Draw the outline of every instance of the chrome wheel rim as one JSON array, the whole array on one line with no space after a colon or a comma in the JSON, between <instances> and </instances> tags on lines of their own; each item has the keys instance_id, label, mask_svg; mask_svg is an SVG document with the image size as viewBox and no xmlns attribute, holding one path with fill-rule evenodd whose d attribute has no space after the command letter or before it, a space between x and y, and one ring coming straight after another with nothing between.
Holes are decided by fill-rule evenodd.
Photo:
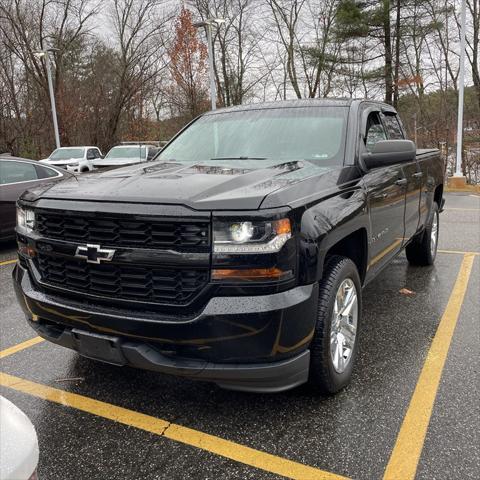
<instances>
[{"instance_id":1,"label":"chrome wheel rim","mask_svg":"<svg viewBox=\"0 0 480 480\"><path fill-rule=\"evenodd\" d=\"M431 237L430 242L431 252L432 256L434 256L436 252L438 237L438 215L435 211L431 229Z\"/></svg>"},{"instance_id":2,"label":"chrome wheel rim","mask_svg":"<svg viewBox=\"0 0 480 480\"><path fill-rule=\"evenodd\" d=\"M330 340L330 351L332 363L334 368L337 373L343 373L351 360L354 349L356 339L358 316L358 297L356 288L354 283L350 278L346 278L341 283L336 293L332 317Z\"/></svg>"}]
</instances>

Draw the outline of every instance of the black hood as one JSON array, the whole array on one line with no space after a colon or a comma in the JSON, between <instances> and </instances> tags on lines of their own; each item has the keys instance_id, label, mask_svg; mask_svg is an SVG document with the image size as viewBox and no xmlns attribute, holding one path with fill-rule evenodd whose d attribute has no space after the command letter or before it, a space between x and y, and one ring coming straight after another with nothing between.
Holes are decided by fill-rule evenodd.
<instances>
[{"instance_id":1,"label":"black hood","mask_svg":"<svg viewBox=\"0 0 480 480\"><path fill-rule=\"evenodd\" d=\"M229 160L195 164L164 162L153 162L146 165L137 165L101 173L83 175L64 181L52 186L36 188L26 192L22 198L28 201L34 201L40 198L48 199L163 204L180 204L199 210L252 210L260 208L263 201L269 194L312 177L321 176L332 169L327 167L321 167L306 161L277 162L266 160Z\"/></svg>"}]
</instances>

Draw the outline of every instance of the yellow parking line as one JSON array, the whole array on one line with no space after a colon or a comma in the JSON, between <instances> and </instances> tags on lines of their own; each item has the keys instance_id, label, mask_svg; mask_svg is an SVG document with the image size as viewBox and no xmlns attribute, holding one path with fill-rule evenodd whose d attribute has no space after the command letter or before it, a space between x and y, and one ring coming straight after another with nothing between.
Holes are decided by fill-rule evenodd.
<instances>
[{"instance_id":1,"label":"yellow parking line","mask_svg":"<svg viewBox=\"0 0 480 480\"><path fill-rule=\"evenodd\" d=\"M443 250L439 249L438 251L437 249L437 253L455 254L466 255L471 255L475 256L480 255L480 252L459 251L453 250Z\"/></svg>"},{"instance_id":2,"label":"yellow parking line","mask_svg":"<svg viewBox=\"0 0 480 480\"><path fill-rule=\"evenodd\" d=\"M44 341L44 339L38 336L31 339L21 343L0 351L0 359L4 358L11 355L35 345Z\"/></svg>"},{"instance_id":3,"label":"yellow parking line","mask_svg":"<svg viewBox=\"0 0 480 480\"><path fill-rule=\"evenodd\" d=\"M434 403L452 338L467 288L475 255L465 254L454 287L432 343L417 383L406 414L400 429L396 442L384 474L384 480L410 480L414 479L431 416Z\"/></svg>"},{"instance_id":4,"label":"yellow parking line","mask_svg":"<svg viewBox=\"0 0 480 480\"><path fill-rule=\"evenodd\" d=\"M256 468L292 479L305 480L346 480L346 477L338 475L254 449L243 445L141 413L87 397L26 380L0 372L0 385L52 402L73 408L152 433L181 443L195 447Z\"/></svg>"},{"instance_id":5,"label":"yellow parking line","mask_svg":"<svg viewBox=\"0 0 480 480\"><path fill-rule=\"evenodd\" d=\"M13 264L14 262L15 264L17 260L15 259L10 259L12 260L0 261L0 266Z\"/></svg>"}]
</instances>

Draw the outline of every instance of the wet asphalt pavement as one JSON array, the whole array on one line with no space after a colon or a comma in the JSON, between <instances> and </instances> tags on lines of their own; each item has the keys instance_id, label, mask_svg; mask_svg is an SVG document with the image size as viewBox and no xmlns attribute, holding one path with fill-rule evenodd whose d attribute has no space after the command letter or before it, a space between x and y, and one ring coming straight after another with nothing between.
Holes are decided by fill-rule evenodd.
<instances>
[{"instance_id":1,"label":"wet asphalt pavement","mask_svg":"<svg viewBox=\"0 0 480 480\"><path fill-rule=\"evenodd\" d=\"M448 193L446 197L446 210L441 214L440 249L435 266L426 268L409 267L403 254L396 259L364 291L363 327L360 339L360 351L352 384L335 397L317 397L303 387L283 394L265 395L229 392L212 385L129 368L121 368L93 362L61 347L43 342L2 359L0 371L14 376L139 412L306 465L355 479L382 479L428 351L452 292L464 255L445 251L480 252L480 196L466 193ZM274 479L280 476L211 453L209 448L196 448L110 420L19 392L13 388L0 388L1 393L24 411L36 426L40 447L39 475L42 480L88 479ZM479 344L480 256L476 256L436 398L417 470L417 479L478 479L480 475L480 403ZM14 265L1 265L0 270L0 351L34 337L16 302L10 276ZM0 262L15 257L14 244L0 245ZM402 287L411 290L413 295L400 294Z\"/></svg>"}]
</instances>

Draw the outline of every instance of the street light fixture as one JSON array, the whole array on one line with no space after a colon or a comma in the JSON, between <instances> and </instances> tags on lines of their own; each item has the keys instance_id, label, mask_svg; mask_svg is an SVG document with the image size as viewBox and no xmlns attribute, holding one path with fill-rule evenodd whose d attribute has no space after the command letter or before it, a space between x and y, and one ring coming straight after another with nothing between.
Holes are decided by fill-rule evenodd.
<instances>
[{"instance_id":1,"label":"street light fixture","mask_svg":"<svg viewBox=\"0 0 480 480\"><path fill-rule=\"evenodd\" d=\"M464 99L464 88L465 66L466 31L466 0L462 0L461 9L461 22L460 45L459 83L458 106L457 129L457 141L456 164L454 175L454 177L463 177L462 165L463 135L463 121Z\"/></svg>"},{"instance_id":2,"label":"street light fixture","mask_svg":"<svg viewBox=\"0 0 480 480\"><path fill-rule=\"evenodd\" d=\"M50 48L43 50L36 51L32 54L40 59L44 57L46 66L49 91L50 100L51 106L54 129L56 148L60 148L60 141L56 108L54 94L50 63L49 53L57 51L59 50L55 48Z\"/></svg>"},{"instance_id":3,"label":"street light fixture","mask_svg":"<svg viewBox=\"0 0 480 480\"><path fill-rule=\"evenodd\" d=\"M216 109L216 91L214 73L213 43L212 34L212 28L215 24L218 28L225 20L221 18L209 18L204 21L195 23L193 25L194 27L199 28L204 27L206 31L207 37L208 50L209 68L210 87L211 105L211 109L214 110Z\"/></svg>"}]
</instances>

